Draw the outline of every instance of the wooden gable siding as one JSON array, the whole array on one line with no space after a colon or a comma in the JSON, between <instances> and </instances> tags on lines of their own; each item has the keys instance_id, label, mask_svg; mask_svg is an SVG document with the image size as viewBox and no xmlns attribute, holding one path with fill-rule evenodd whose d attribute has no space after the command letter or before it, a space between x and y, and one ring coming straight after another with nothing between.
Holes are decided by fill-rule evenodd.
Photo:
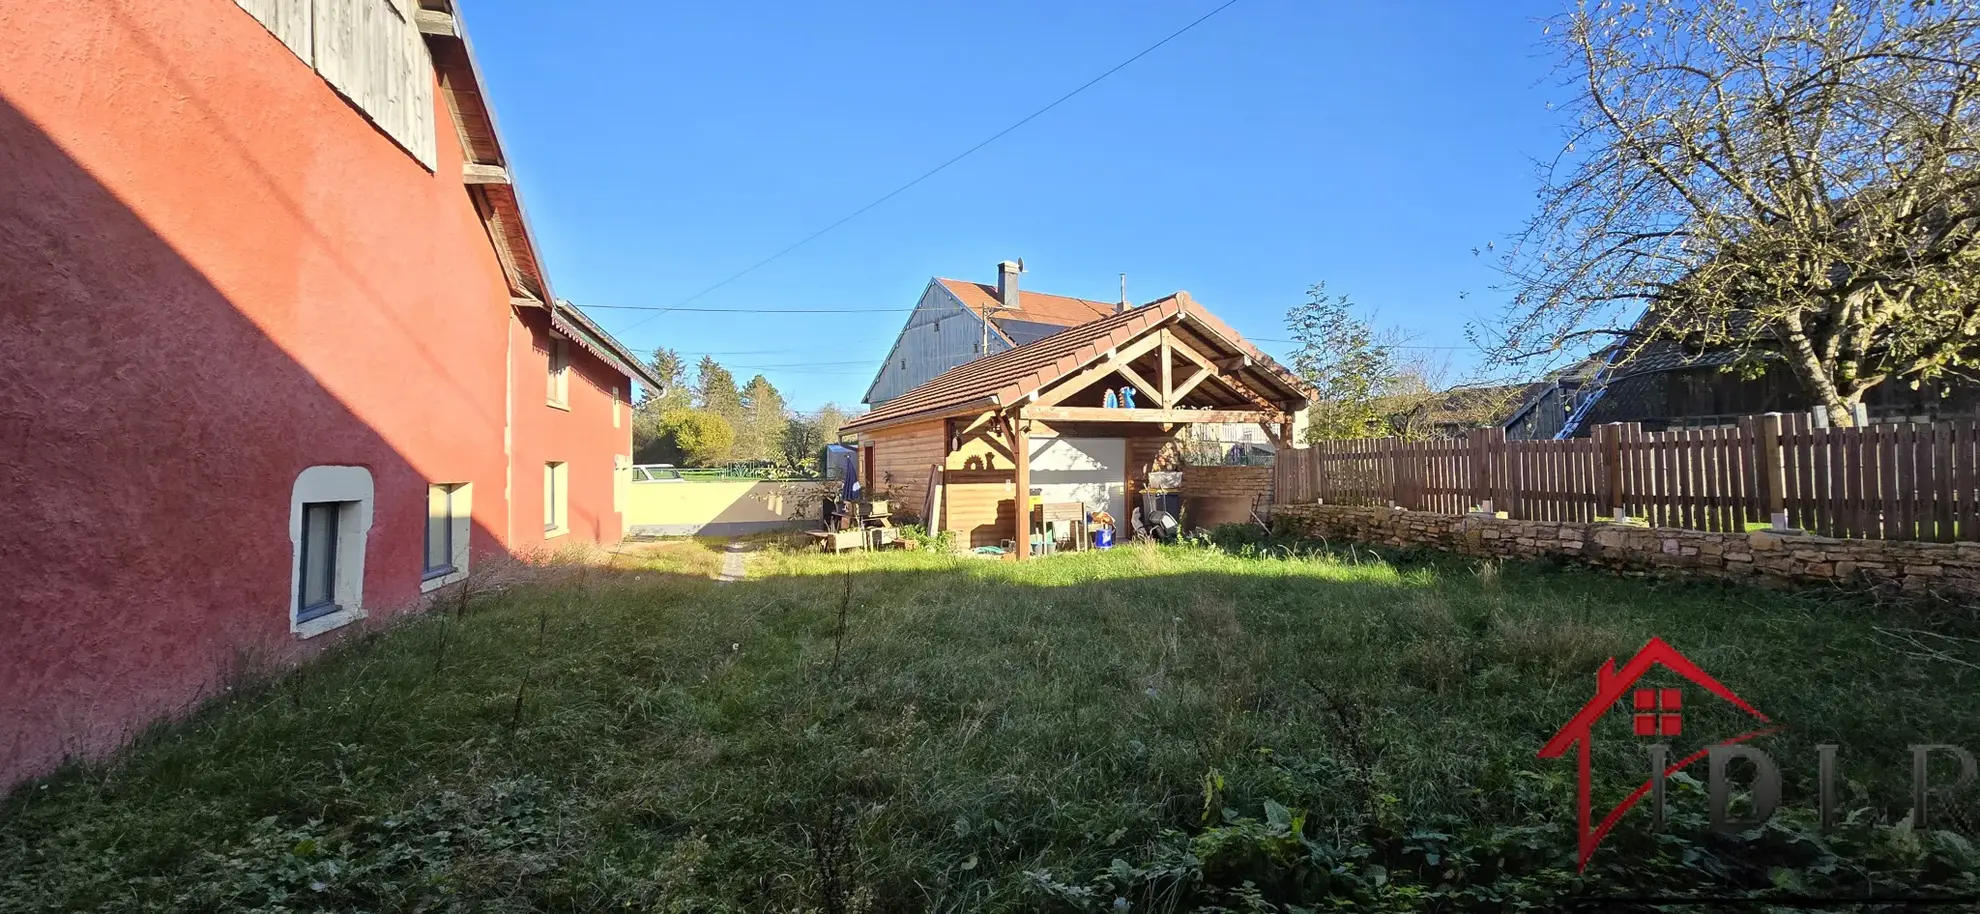
<instances>
[{"instance_id":1,"label":"wooden gable siding","mask_svg":"<svg viewBox=\"0 0 1980 914\"><path fill-rule=\"evenodd\" d=\"M434 121L434 76L425 43L411 17L407 0L315 0L307 5L289 0L235 0L238 5L252 15L384 133L430 170L437 165L437 140Z\"/></svg>"},{"instance_id":2,"label":"wooden gable siding","mask_svg":"<svg viewBox=\"0 0 1980 914\"><path fill-rule=\"evenodd\" d=\"M1011 347L1001 332L992 330L986 334L983 315L962 306L939 282L931 282L904 325L862 402L878 406L956 367L977 360L986 354L1005 351ZM982 348L987 334L988 348Z\"/></svg>"}]
</instances>

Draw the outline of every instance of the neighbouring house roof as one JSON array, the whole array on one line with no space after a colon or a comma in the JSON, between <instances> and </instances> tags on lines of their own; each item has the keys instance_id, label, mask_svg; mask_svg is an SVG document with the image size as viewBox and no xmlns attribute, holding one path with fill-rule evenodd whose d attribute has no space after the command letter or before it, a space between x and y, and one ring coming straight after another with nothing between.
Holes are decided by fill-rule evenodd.
<instances>
[{"instance_id":1,"label":"neighbouring house roof","mask_svg":"<svg viewBox=\"0 0 1980 914\"><path fill-rule=\"evenodd\" d=\"M422 33L464 155L463 178L510 286L512 306L542 308L550 313L552 326L627 376L644 384L655 397L664 393L664 384L646 363L572 305L555 298L508 163L475 57L453 0L420 0L415 22Z\"/></svg>"},{"instance_id":2,"label":"neighbouring house roof","mask_svg":"<svg viewBox=\"0 0 1980 914\"><path fill-rule=\"evenodd\" d=\"M1314 394L1297 376L1260 351L1182 291L1165 298L1121 312L1108 314L1027 344L958 366L847 423L847 430L867 429L916 419L933 418L1011 406L1045 386L1074 373L1157 327L1180 320L1188 320L1190 331L1202 339L1212 354L1221 357L1248 356L1249 364L1229 371L1248 387L1269 395L1277 403L1306 402Z\"/></svg>"},{"instance_id":3,"label":"neighbouring house roof","mask_svg":"<svg viewBox=\"0 0 1980 914\"><path fill-rule=\"evenodd\" d=\"M937 278L938 282L968 308L985 313L1009 335L1006 323L1044 325L1060 328L1081 324L1116 312L1117 304L1021 290L1017 309L1003 309L995 285L951 279ZM1021 340L1013 336L1013 343L1023 345L1030 340Z\"/></svg>"},{"instance_id":4,"label":"neighbouring house roof","mask_svg":"<svg viewBox=\"0 0 1980 914\"><path fill-rule=\"evenodd\" d=\"M1499 427L1508 429L1525 420L1528 415L1542 404L1550 401L1550 395L1565 390L1571 393L1596 379L1607 363L1609 351L1598 351L1574 363L1551 372L1543 379L1526 384L1507 414L1496 423Z\"/></svg>"},{"instance_id":5,"label":"neighbouring house roof","mask_svg":"<svg viewBox=\"0 0 1980 914\"><path fill-rule=\"evenodd\" d=\"M1500 424L1508 414L1519 408L1534 386L1529 384L1452 387L1427 397L1413 396L1396 396L1377 398L1377 409L1393 414L1398 414L1413 408L1422 409L1421 418L1433 424L1487 426Z\"/></svg>"}]
</instances>

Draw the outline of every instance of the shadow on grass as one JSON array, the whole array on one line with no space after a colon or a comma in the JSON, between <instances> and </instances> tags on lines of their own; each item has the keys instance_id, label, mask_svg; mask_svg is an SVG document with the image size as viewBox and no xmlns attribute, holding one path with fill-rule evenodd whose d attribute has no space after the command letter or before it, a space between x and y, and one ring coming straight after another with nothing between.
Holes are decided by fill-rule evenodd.
<instances>
[{"instance_id":1,"label":"shadow on grass","mask_svg":"<svg viewBox=\"0 0 1980 914\"><path fill-rule=\"evenodd\" d=\"M1736 588L1655 584L1588 573L1432 560L1385 561L1363 550L1259 559L1206 548L1129 548L1021 564L917 553L835 557L791 554L772 546L752 555L748 580L717 586L696 557L619 558L619 567L571 568L453 615L419 618L154 732L111 765L71 769L10 798L0 822L0 895L67 910L138 899L169 910L274 904L285 898L336 908L408 908L453 899L478 907L881 910L1106 909L1120 896L1140 910L1344 899L1370 905L1460 907L1640 890L1730 892L1895 890L1946 893L1972 884L1971 855L1933 834L1890 829L1909 804L1907 742L1980 743L1967 670L1892 652L1877 629L1944 627L1944 621ZM1652 635L1664 637L1789 729L1764 746L1781 762L1787 793L1776 825L1736 840L1703 835L1703 798L1679 783L1662 839L1634 812L1581 878L1573 872L1574 770L1533 753L1591 695L1601 660L1630 654ZM1819 837L1805 827L1819 742L1841 745L1841 805L1862 820L1852 831ZM1641 781L1644 752L1617 713L1595 754L1599 809ZM1729 735L1735 716L1703 702L1686 709L1686 734ZM1945 807L1948 825L1974 822L1965 798Z\"/></svg>"}]
</instances>

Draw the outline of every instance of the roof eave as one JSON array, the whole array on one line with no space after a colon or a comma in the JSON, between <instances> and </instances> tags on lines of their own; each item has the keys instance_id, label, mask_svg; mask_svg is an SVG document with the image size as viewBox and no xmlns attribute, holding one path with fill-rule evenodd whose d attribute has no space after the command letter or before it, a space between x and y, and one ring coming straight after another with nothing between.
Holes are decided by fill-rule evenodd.
<instances>
[{"instance_id":1,"label":"roof eave","mask_svg":"<svg viewBox=\"0 0 1980 914\"><path fill-rule=\"evenodd\" d=\"M867 432L902 425L978 414L1002 408L1001 398L993 394L952 406L895 416L867 423L856 419L842 426L842 431Z\"/></svg>"}]
</instances>

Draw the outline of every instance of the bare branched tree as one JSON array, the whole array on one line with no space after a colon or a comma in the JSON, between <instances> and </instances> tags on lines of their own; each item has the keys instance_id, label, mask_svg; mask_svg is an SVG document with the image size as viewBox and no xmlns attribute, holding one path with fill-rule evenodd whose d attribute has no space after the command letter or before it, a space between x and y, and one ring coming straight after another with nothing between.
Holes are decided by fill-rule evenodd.
<instances>
[{"instance_id":1,"label":"bare branched tree","mask_svg":"<svg viewBox=\"0 0 1980 914\"><path fill-rule=\"evenodd\" d=\"M1562 153L1543 169L1539 209L1505 257L1512 299L1502 322L1472 328L1473 338L1508 365L1581 355L1594 342L1616 344L1623 359L1658 339L1733 353L1733 368L1750 372L1776 360L1839 421L1879 383L1933 385L1980 372L1980 167L1980 0L1653 0L1582 2L1547 27L1574 96L1567 110L1576 118Z\"/></svg>"}]
</instances>

